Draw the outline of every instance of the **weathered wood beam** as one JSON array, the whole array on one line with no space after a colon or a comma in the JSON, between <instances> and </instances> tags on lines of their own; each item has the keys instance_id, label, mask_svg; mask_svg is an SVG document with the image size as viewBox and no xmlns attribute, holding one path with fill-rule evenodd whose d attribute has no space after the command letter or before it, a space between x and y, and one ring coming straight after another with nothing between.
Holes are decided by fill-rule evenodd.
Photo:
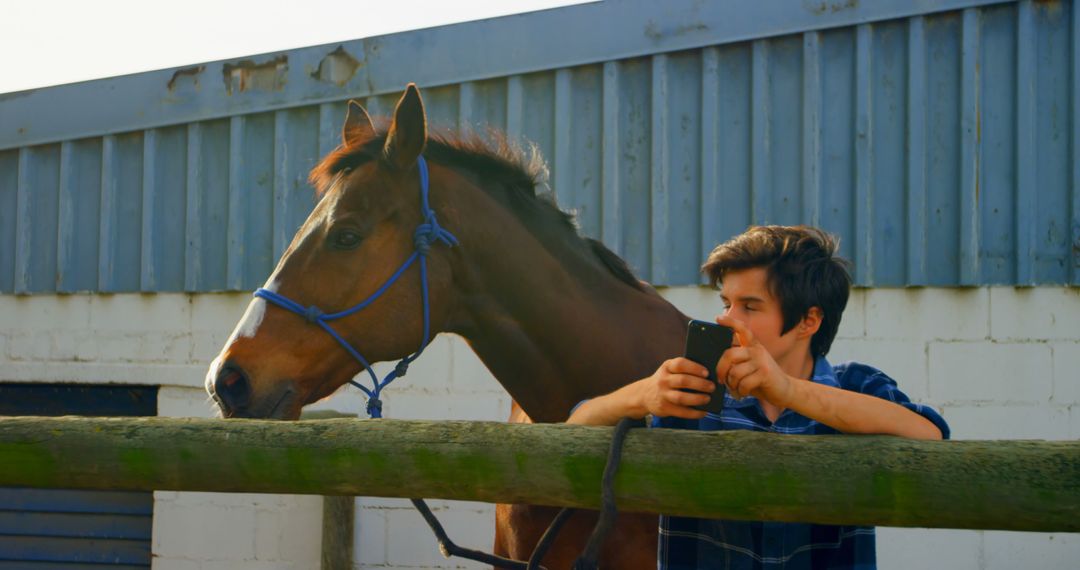
<instances>
[{"instance_id":1,"label":"weathered wood beam","mask_svg":"<svg viewBox=\"0 0 1080 570\"><path fill-rule=\"evenodd\" d=\"M595 507L612 429L580 426L378 420L334 420L299 422L149 418L15 418L0 419L0 486L63 488L328 494L435 498ZM1010 441L921 442L889 437L783 436L748 432L702 433L642 429L630 432L615 490L622 510L743 519L954 528L1080 532L1080 442Z\"/></svg>"}]
</instances>

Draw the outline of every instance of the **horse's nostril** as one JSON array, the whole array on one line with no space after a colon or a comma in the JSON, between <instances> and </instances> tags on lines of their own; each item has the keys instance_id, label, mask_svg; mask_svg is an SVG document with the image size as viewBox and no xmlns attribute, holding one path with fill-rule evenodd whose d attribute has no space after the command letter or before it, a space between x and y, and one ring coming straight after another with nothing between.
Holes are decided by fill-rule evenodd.
<instances>
[{"instance_id":1,"label":"horse's nostril","mask_svg":"<svg viewBox=\"0 0 1080 570\"><path fill-rule=\"evenodd\" d=\"M222 378L222 383L223 387L227 388L231 388L237 384L243 382L243 377L239 371L231 370L226 376Z\"/></svg>"},{"instance_id":2,"label":"horse's nostril","mask_svg":"<svg viewBox=\"0 0 1080 570\"><path fill-rule=\"evenodd\" d=\"M220 371L214 383L214 390L226 416L248 407L251 394L250 382L242 369L230 366L225 366Z\"/></svg>"}]
</instances>

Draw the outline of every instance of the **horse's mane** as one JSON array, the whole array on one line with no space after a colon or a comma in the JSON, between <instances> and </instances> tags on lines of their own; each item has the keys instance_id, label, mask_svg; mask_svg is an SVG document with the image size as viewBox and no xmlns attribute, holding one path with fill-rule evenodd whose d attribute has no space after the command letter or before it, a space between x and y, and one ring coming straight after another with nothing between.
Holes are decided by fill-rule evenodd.
<instances>
[{"instance_id":1,"label":"horse's mane","mask_svg":"<svg viewBox=\"0 0 1080 570\"><path fill-rule=\"evenodd\" d=\"M611 273L621 281L641 291L645 289L624 260L599 241L581 235L573 213L561 210L547 184L548 170L538 150L533 144L521 149L499 133L490 133L492 144L476 135L462 136L444 132L429 135L423 156L430 161L464 170L482 179L485 183L479 185L511 211L525 226L539 236L554 233L563 237L564 241L596 258ZM342 145L333 150L311 171L309 179L319 196L327 192L340 171L383 158L386 133L380 130L377 134L354 145Z\"/></svg>"}]
</instances>

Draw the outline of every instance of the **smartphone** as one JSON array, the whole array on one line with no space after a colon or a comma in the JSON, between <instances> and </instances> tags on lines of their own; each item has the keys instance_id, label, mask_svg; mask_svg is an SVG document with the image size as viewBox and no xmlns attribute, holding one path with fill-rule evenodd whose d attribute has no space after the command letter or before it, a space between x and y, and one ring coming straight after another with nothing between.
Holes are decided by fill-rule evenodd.
<instances>
[{"instance_id":1,"label":"smartphone","mask_svg":"<svg viewBox=\"0 0 1080 570\"><path fill-rule=\"evenodd\" d=\"M733 336L732 329L713 323L697 320L689 320L684 356L688 359L702 365L708 369L709 373L708 379L717 384L716 390L712 393L710 402L701 406L694 406L695 409L702 410L710 413L719 414L723 406L726 389L724 385L717 383L716 366L723 353L732 346Z\"/></svg>"}]
</instances>

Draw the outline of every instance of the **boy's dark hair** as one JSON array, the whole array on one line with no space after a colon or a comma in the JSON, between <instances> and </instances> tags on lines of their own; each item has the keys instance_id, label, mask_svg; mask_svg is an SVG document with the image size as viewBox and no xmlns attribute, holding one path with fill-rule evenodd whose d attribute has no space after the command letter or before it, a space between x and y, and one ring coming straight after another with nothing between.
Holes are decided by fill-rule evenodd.
<instances>
[{"instance_id":1,"label":"boy's dark hair","mask_svg":"<svg viewBox=\"0 0 1080 570\"><path fill-rule=\"evenodd\" d=\"M783 319L782 334L788 333L816 305L824 313L821 326L811 339L810 352L814 358L827 354L836 335L852 282L845 260L836 255L839 240L820 229L808 226L753 226L743 233L716 247L701 268L713 287L718 287L728 272L761 267L765 269L771 293L779 301Z\"/></svg>"}]
</instances>

